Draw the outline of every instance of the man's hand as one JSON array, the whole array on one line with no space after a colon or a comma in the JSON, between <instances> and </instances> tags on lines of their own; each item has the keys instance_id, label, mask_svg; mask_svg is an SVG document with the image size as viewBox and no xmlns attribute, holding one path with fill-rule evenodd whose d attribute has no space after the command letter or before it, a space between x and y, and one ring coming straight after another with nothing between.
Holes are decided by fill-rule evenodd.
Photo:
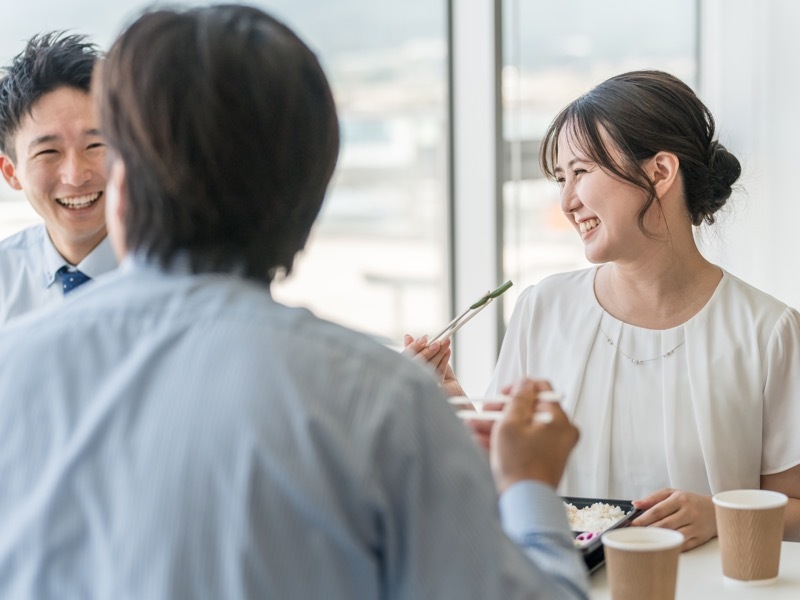
<instances>
[{"instance_id":1,"label":"man's hand","mask_svg":"<svg viewBox=\"0 0 800 600\"><path fill-rule=\"evenodd\" d=\"M578 440L579 432L570 422L558 403L537 401L538 392L552 389L548 382L526 379L511 388L506 388L502 393L509 393L514 397L506 406L504 417L492 427L490 450L491 463L496 485L500 494L515 483L525 480L535 480L556 487L561 479L568 457ZM549 413L551 418L547 419L533 419L536 412Z\"/></svg>"}]
</instances>

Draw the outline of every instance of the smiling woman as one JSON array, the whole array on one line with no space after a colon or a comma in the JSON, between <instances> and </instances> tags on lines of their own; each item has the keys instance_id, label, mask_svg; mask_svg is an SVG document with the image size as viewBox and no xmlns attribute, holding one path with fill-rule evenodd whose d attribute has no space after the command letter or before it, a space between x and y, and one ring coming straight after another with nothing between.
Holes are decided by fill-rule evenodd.
<instances>
[{"instance_id":1,"label":"smiling woman","mask_svg":"<svg viewBox=\"0 0 800 600\"><path fill-rule=\"evenodd\" d=\"M644 512L632 524L680 529L687 550L717 535L711 494L727 489L764 487L790 496L784 533L788 539L800 539L800 442L790 425L800 421L800 312L749 285L707 260L697 248L693 226L714 222L714 214L725 204L740 173L739 161L718 142L713 115L689 86L671 74L651 70L629 72L607 79L569 104L554 118L543 139L540 156L542 172L558 183L563 214L579 236L591 268L553 275L523 290L514 309L487 395L500 393L521 376L546 377L564 396L564 408L582 432L559 489L565 496L634 499L633 505ZM433 358L427 360L444 375L444 391L460 394L459 385L449 368ZM490 436L493 421L468 421L479 441Z\"/></svg>"},{"instance_id":2,"label":"smiling woman","mask_svg":"<svg viewBox=\"0 0 800 600\"><path fill-rule=\"evenodd\" d=\"M800 443L788 424L800 421L800 370L800 312L743 282L702 256L695 242L693 226L714 222L714 214L725 204L740 173L739 161L717 141L714 117L691 89L673 75L658 71L635 71L612 77L580 96L556 116L542 141L541 171L558 182L562 211L582 241L587 260L598 266L552 276L524 290L513 314L488 394L520 376L533 373L550 378L554 387L564 392L566 410L583 432L561 485L563 495L640 499L633 504L645 512L633 523L678 529L685 535L685 549L701 544L716 534L711 494L727 489L765 487L792 496L786 520L785 536L797 539L800 527Z\"/></svg>"}]
</instances>

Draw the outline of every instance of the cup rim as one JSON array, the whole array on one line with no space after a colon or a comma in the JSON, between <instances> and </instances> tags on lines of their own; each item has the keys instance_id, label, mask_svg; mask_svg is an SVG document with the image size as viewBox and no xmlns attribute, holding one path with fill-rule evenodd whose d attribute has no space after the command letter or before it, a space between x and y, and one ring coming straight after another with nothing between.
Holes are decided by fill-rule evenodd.
<instances>
[{"instance_id":1,"label":"cup rim","mask_svg":"<svg viewBox=\"0 0 800 600\"><path fill-rule=\"evenodd\" d=\"M729 490L717 493L712 496L712 500L716 506L730 509L747 510L765 510L779 508L786 505L788 501L788 497L783 493L770 490L752 489L740 489L736 490Z\"/></svg>"},{"instance_id":2,"label":"cup rim","mask_svg":"<svg viewBox=\"0 0 800 600\"><path fill-rule=\"evenodd\" d=\"M656 527L628 527L606 531L601 537L602 545L621 550L639 552L648 552L671 549L681 546L685 539L683 534L675 530ZM646 545L628 545L633 540L647 541Z\"/></svg>"}]
</instances>

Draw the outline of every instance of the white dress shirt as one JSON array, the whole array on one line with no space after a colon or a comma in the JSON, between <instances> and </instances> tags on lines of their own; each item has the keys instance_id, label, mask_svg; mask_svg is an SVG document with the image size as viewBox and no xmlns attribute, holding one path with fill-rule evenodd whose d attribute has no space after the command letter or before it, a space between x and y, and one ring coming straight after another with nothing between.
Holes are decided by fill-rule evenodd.
<instances>
[{"instance_id":1,"label":"white dress shirt","mask_svg":"<svg viewBox=\"0 0 800 600\"><path fill-rule=\"evenodd\" d=\"M38 224L25 229L5 239L0 242L0 326L10 320L38 307L61 302L63 295L58 279L57 272L62 266L72 266L59 253L54 246L43 224ZM107 237L96 247L75 267L93 279L113 269L118 265L110 243Z\"/></svg>"},{"instance_id":2,"label":"white dress shirt","mask_svg":"<svg viewBox=\"0 0 800 600\"><path fill-rule=\"evenodd\" d=\"M273 301L267 286L226 274L192 275L178 268L167 271L132 260L58 306L18 319L0 330L0 598L225 598L435 599L442 598L587 598L587 576L570 534L563 505L553 489L531 481L508 488L499 504L486 458L452 412L431 374L419 364L353 332Z\"/></svg>"}]
</instances>

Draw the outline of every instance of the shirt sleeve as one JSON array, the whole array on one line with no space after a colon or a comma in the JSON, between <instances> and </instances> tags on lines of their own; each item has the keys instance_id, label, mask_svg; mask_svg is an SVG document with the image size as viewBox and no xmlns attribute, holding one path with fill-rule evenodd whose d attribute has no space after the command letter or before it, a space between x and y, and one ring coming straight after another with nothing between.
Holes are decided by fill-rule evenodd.
<instances>
[{"instance_id":1,"label":"shirt sleeve","mask_svg":"<svg viewBox=\"0 0 800 600\"><path fill-rule=\"evenodd\" d=\"M530 560L552 575L559 578L565 587L572 587L570 597L580 597L581 593L586 593L585 580L585 565L581 557L575 549L573 536L570 530L562 499L556 495L552 488L540 482L528 481L517 483L506 490L500 500L500 511L504 529L510 538L525 551ZM583 581L584 586L579 585Z\"/></svg>"},{"instance_id":2,"label":"shirt sleeve","mask_svg":"<svg viewBox=\"0 0 800 600\"><path fill-rule=\"evenodd\" d=\"M385 520L390 535L386 550L389 588L392 598L486 598L567 599L588 598L588 576L578 551L573 547L564 509L555 491L542 484L531 482L520 483L508 489L501 500L497 496L486 456L468 434L434 386L433 390L417 390L419 397L393 404L399 408L381 440L382 449L377 456L387 498L391 499L390 517Z\"/></svg>"},{"instance_id":3,"label":"shirt sleeve","mask_svg":"<svg viewBox=\"0 0 800 600\"><path fill-rule=\"evenodd\" d=\"M792 308L787 308L778 321L767 348L766 365L767 374L764 392L763 439L762 458L762 475L773 474L782 472L800 464L800 439L794 426L790 425L800 423L800 342L800 313Z\"/></svg>"}]
</instances>

